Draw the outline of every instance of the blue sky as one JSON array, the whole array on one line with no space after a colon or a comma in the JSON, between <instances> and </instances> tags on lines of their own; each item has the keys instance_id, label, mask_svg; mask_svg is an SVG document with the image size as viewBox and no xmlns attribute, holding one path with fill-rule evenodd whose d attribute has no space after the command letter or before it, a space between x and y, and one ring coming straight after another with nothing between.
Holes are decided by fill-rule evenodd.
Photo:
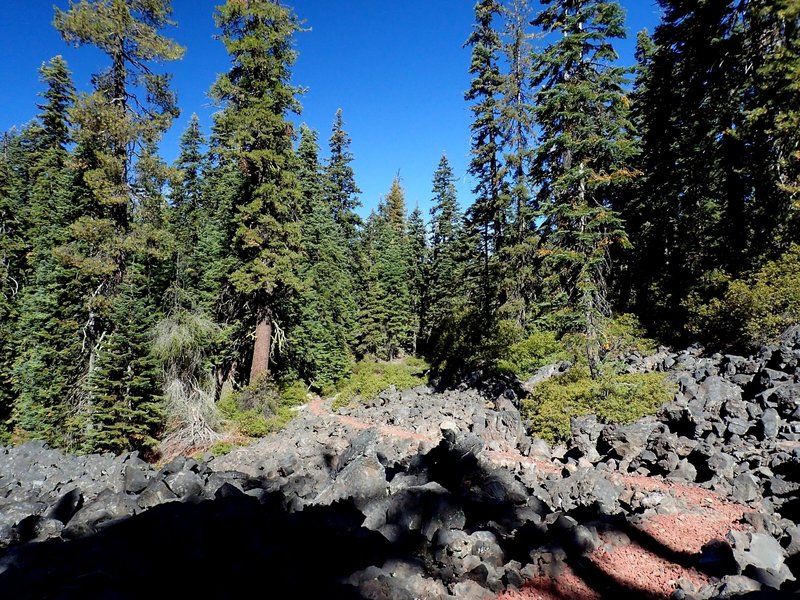
<instances>
[{"instance_id":1,"label":"blue sky","mask_svg":"<svg viewBox=\"0 0 800 600\"><path fill-rule=\"evenodd\" d=\"M426 212L429 206L431 179L442 152L446 152L459 179L459 198L462 205L471 203L471 183L466 174L469 157L469 106L462 98L469 85L469 49L462 47L472 28L473 0L296 0L288 2L310 30L297 35L298 61L294 69L294 83L308 90L301 99L304 109L300 119L319 132L324 153L336 109L343 108L346 127L353 140L354 165L365 214L388 192L393 177L399 172L410 209L418 203ZM66 9L67 0L30 0L5 3L0 35L0 131L27 123L36 113L37 92L41 91L37 70L42 63L58 53L66 57L79 90L89 90L89 76L107 63L103 56L89 48L74 49L63 43L51 24L54 4ZM188 48L183 60L164 66L172 74L183 113L162 142L162 155L171 162L177 154L177 140L193 111L199 114L204 130L208 131L214 109L206 94L217 74L228 70L228 58L221 43L213 38L215 30L211 14L221 0L173 0L177 26L167 33ZM652 31L659 18L655 0L623 0L628 16L629 39L618 46L624 64L632 64L636 32L645 27Z\"/></svg>"}]
</instances>

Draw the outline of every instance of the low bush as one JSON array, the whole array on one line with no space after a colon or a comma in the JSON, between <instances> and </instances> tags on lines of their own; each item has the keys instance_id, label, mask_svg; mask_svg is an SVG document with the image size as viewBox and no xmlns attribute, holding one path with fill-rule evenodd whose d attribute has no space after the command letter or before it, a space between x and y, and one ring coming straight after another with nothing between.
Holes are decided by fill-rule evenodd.
<instances>
[{"instance_id":1,"label":"low bush","mask_svg":"<svg viewBox=\"0 0 800 600\"><path fill-rule=\"evenodd\" d=\"M789 326L800 321L800 245L793 244L791 250L776 260L765 263L760 269L740 279L732 279L720 273L715 278L717 294L706 302L697 294L690 295L684 304L689 314L688 331L703 341L721 349L755 350L762 345L773 342L781 332Z\"/></svg>"},{"instance_id":2,"label":"low bush","mask_svg":"<svg viewBox=\"0 0 800 600\"><path fill-rule=\"evenodd\" d=\"M428 364L420 358L408 357L401 360L388 362L378 361L374 359L365 359L359 362L354 366L352 375L340 385L338 394L332 406L337 409L346 405L356 397L366 400L372 399L393 386L397 389L408 389L427 383Z\"/></svg>"},{"instance_id":3,"label":"low bush","mask_svg":"<svg viewBox=\"0 0 800 600\"><path fill-rule=\"evenodd\" d=\"M536 386L530 396L522 401L521 412L528 421L533 434L551 443L567 439L570 435L570 417L594 414L604 423L629 423L648 415L655 414L662 405L674 398L675 388L662 373L629 373L604 375L596 379L591 379L587 366L581 365L572 368L563 375L543 382Z\"/></svg>"},{"instance_id":4,"label":"low bush","mask_svg":"<svg viewBox=\"0 0 800 600\"><path fill-rule=\"evenodd\" d=\"M230 394L220 399L218 405L223 415L236 431L247 437L262 437L284 428L296 413L292 408L306 402L306 389L303 383L298 381L284 384L276 383L268 377L263 377L254 383L238 392Z\"/></svg>"}]
</instances>

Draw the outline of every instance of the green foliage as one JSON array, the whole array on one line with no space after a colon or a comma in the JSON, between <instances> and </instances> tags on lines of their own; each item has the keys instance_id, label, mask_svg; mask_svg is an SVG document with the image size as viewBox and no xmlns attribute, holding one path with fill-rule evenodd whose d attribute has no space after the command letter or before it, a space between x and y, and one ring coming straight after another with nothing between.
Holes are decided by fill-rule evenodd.
<instances>
[{"instance_id":1,"label":"green foliage","mask_svg":"<svg viewBox=\"0 0 800 600\"><path fill-rule=\"evenodd\" d=\"M358 362L353 369L353 374L340 386L338 394L333 404L334 410L345 406L355 398L359 398L366 401L374 398L382 392L392 387L400 390L412 388L427 383L427 373L429 366L421 359L409 357L398 361L384 362L368 358Z\"/></svg>"},{"instance_id":2,"label":"green foliage","mask_svg":"<svg viewBox=\"0 0 800 600\"><path fill-rule=\"evenodd\" d=\"M316 134L303 125L298 151L299 179L304 198L303 206L305 211L301 218L302 257L297 266L298 275L302 286L293 303L289 336L289 360L299 376L308 381L317 389L330 387L349 374L351 361L350 348L352 344L357 311L353 288L353 276L350 269L351 257L343 230L336 220L330 204L323 195Z\"/></svg>"},{"instance_id":3,"label":"green foliage","mask_svg":"<svg viewBox=\"0 0 800 600\"><path fill-rule=\"evenodd\" d=\"M697 293L690 295L685 304L690 317L687 328L691 333L706 342L721 348L732 348L741 347L752 350L763 344L773 342L785 328L800 321L800 245L793 244L788 252L776 260L766 262L760 269L740 279L733 279L723 274L718 274L714 281L717 294L705 303Z\"/></svg>"},{"instance_id":4,"label":"green foliage","mask_svg":"<svg viewBox=\"0 0 800 600\"><path fill-rule=\"evenodd\" d=\"M522 415L529 421L532 433L551 443L567 439L570 435L570 418L594 413L601 422L626 424L653 413L674 397L675 390L662 373L629 374L615 374L592 378L587 367L579 366L571 369L563 375L543 382L536 386L529 398L522 400Z\"/></svg>"},{"instance_id":5,"label":"green foliage","mask_svg":"<svg viewBox=\"0 0 800 600\"><path fill-rule=\"evenodd\" d=\"M220 411L238 433L250 437L262 437L285 427L297 413L291 409L307 401L307 392L303 383L298 381L279 384L267 376L262 376L254 383L238 392L223 396L218 403Z\"/></svg>"},{"instance_id":6,"label":"green foliage","mask_svg":"<svg viewBox=\"0 0 800 600\"><path fill-rule=\"evenodd\" d=\"M523 380L534 374L539 368L566 358L567 354L563 345L559 341L556 332L534 330L523 339L512 343L503 345L496 360L496 369L501 372L512 374ZM515 324L506 321L500 321L501 330L508 329Z\"/></svg>"},{"instance_id":7,"label":"green foliage","mask_svg":"<svg viewBox=\"0 0 800 600\"><path fill-rule=\"evenodd\" d=\"M393 360L405 351L413 349L415 320L412 312L410 270L412 264L405 212L405 195L399 179L395 178L388 196L379 205L378 213L373 213L367 222L363 238L362 257L366 264L365 283L359 318L360 338L358 347L362 356L373 355L383 360Z\"/></svg>"},{"instance_id":8,"label":"green foliage","mask_svg":"<svg viewBox=\"0 0 800 600\"><path fill-rule=\"evenodd\" d=\"M233 62L228 72L217 77L210 94L223 107L215 116L213 143L224 161L239 169L241 182L229 215L233 246L230 250L235 259L229 276L235 293L231 308L249 327L259 326L249 356L251 378L269 370L271 348L266 332L277 331L273 324L284 316L281 312L301 285L294 268L300 256L301 231L297 216L303 200L295 169L296 163L293 145L293 127L288 115L301 111L296 97L300 90L291 84L291 68L297 58L292 39L301 26L292 11L282 4L268 0L254 0L246 2L229 1L217 8L215 20L221 31L220 37Z\"/></svg>"}]
</instances>

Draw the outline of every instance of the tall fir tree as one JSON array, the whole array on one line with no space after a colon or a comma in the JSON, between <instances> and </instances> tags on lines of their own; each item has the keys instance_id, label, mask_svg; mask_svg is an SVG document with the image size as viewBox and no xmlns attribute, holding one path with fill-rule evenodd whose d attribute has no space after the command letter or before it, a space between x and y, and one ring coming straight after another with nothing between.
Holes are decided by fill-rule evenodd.
<instances>
[{"instance_id":1,"label":"tall fir tree","mask_svg":"<svg viewBox=\"0 0 800 600\"><path fill-rule=\"evenodd\" d=\"M299 257L300 245L300 228L296 216L302 199L294 168L293 130L288 115L299 112L298 89L290 84L291 68L296 58L292 36L301 29L294 13L274 0L228 1L217 9L216 22L221 31L220 37L232 59L232 68L216 80L211 95L224 107L215 117L215 132L223 158L239 165L242 182L232 215L235 231L234 250L237 265L230 275L244 319L255 332L250 357L249 380L253 381L269 372L273 341L282 306L286 305L299 284L293 267Z\"/></svg>"},{"instance_id":2,"label":"tall fir tree","mask_svg":"<svg viewBox=\"0 0 800 600\"><path fill-rule=\"evenodd\" d=\"M77 46L94 46L110 60L109 67L93 77L94 92L79 95L70 114L74 129L78 178L74 187L74 203L81 211L70 228L71 239L59 249L59 257L83 284L75 299L83 304L84 318L73 335L82 341L84 385L71 403L77 432L72 443L90 451L99 431L109 426L111 416L129 410L147 420L137 408L151 405L153 398L140 397L129 385L123 385L119 378L144 377L155 390L154 374L148 369L131 373L127 366L139 368L140 362L113 347L115 343L125 347L126 323L120 319L133 310L128 305L132 300L146 307L152 299L139 293L120 294L121 286L136 283L126 280L128 264L137 253L147 252L136 244L152 238L142 235L142 228L133 236L131 224L137 211L145 207L138 186L150 177L158 179L163 165L151 150L178 114L175 94L169 89L169 75L156 72L154 64L180 58L185 50L160 32L172 24L170 0L82 0L63 10L57 8L54 23L64 40ZM94 370L101 366L119 379L100 379ZM141 354L148 350L131 338L130 343ZM129 440L131 445L145 443L138 434ZM125 359L126 366L114 363Z\"/></svg>"},{"instance_id":3,"label":"tall fir tree","mask_svg":"<svg viewBox=\"0 0 800 600\"><path fill-rule=\"evenodd\" d=\"M592 375L596 376L601 356L601 337L604 320L610 317L606 281L609 268L609 247L627 243L621 218L611 207L615 187L632 176L631 162L636 149L631 133L627 99L624 88L626 69L615 65L618 57L611 40L624 38L624 12L616 2L597 0L546 0L533 23L552 39L545 49L536 55L534 64L535 114L541 133L534 157L533 178L543 219L541 252L544 256L545 282L550 304L545 310L553 312L562 330L580 332L585 338L585 347Z\"/></svg>"},{"instance_id":4,"label":"tall fir tree","mask_svg":"<svg viewBox=\"0 0 800 600\"><path fill-rule=\"evenodd\" d=\"M346 241L352 249L358 229L361 224L361 219L355 211L361 204L358 196L361 192L356 183L353 169L351 165L354 158L350 150L351 138L345 130L342 109L339 108L336 113L329 144L330 153L325 166L326 187L325 192L336 222L341 228Z\"/></svg>"},{"instance_id":5,"label":"tall fir tree","mask_svg":"<svg viewBox=\"0 0 800 600\"><path fill-rule=\"evenodd\" d=\"M531 8L528 0L515 0L503 10L506 23L502 38L502 54L509 68L502 80L499 116L503 140L503 157L508 177L508 228L502 256L505 265L502 286L506 304L502 307L503 317L514 319L521 328L527 321L534 299L533 295L538 279L538 263L536 255L538 240L535 217L538 208L532 195L530 176L535 137L533 112L531 104L531 69L532 45L528 26L531 19Z\"/></svg>"},{"instance_id":6,"label":"tall fir tree","mask_svg":"<svg viewBox=\"0 0 800 600\"><path fill-rule=\"evenodd\" d=\"M501 39L494 22L503 14L498 0L479 0L475 6L475 26L465 45L472 47L470 73L473 78L465 98L472 103L473 121L471 125L471 159L468 171L476 181L474 202L467 211L467 231L474 248L474 260L469 274L478 311L484 324L488 324L503 301L499 294L502 268L499 258L506 232L508 194L505 185L505 169L502 159L502 127L500 117L503 78L500 68Z\"/></svg>"},{"instance_id":7,"label":"tall fir tree","mask_svg":"<svg viewBox=\"0 0 800 600\"><path fill-rule=\"evenodd\" d=\"M180 138L179 155L174 165L178 181L171 189L171 220L170 229L175 240L173 280L171 286L172 304L174 308L194 309L201 306L201 277L204 267L211 257L202 254L198 251L202 232L207 220L213 218L213 213L208 204L208 197L205 177L209 171L208 157L204 149L205 141L197 115L193 114L187 127Z\"/></svg>"},{"instance_id":8,"label":"tall fir tree","mask_svg":"<svg viewBox=\"0 0 800 600\"><path fill-rule=\"evenodd\" d=\"M731 128L731 134L739 143L736 148L746 153L735 166L743 172L741 178L744 189L751 190L744 201L744 220L749 225L745 268L755 268L787 251L792 243L800 243L800 89L797 84L797 75L800 70L800 2L796 0L760 0L747 3L744 19L744 39L740 63L744 64L746 79L742 109L741 126Z\"/></svg>"},{"instance_id":9,"label":"tall fir tree","mask_svg":"<svg viewBox=\"0 0 800 600\"><path fill-rule=\"evenodd\" d=\"M78 215L73 204L72 189L74 168L67 146L70 141L68 111L75 97L71 76L65 61L59 55L40 69L41 79L47 87L42 96L45 102L38 105L41 112L35 125L37 142L35 156L31 169L31 194L28 206L28 227L29 249L27 261L29 284L20 296L19 320L15 326L16 350L14 359L6 363L13 366L15 401L14 425L23 436L29 435L63 446L66 440L64 423L68 422L71 404L67 399L74 397L82 376L81 342L76 333L83 309L74 299L81 289L74 279L74 273L58 260L56 249L68 241L70 225Z\"/></svg>"},{"instance_id":10,"label":"tall fir tree","mask_svg":"<svg viewBox=\"0 0 800 600\"><path fill-rule=\"evenodd\" d=\"M451 322L464 298L463 270L464 264L462 214L458 204L454 173L447 157L443 154L433 175L431 219L431 255L428 282L428 296L427 319L429 336L425 343L428 348L432 347Z\"/></svg>"},{"instance_id":11,"label":"tall fir tree","mask_svg":"<svg viewBox=\"0 0 800 600\"><path fill-rule=\"evenodd\" d=\"M409 285L412 321L412 342L411 349L412 353L417 354L421 343L428 335L427 311L429 302L428 289L430 258L427 228L418 205L408 218L408 253L410 281Z\"/></svg>"},{"instance_id":12,"label":"tall fir tree","mask_svg":"<svg viewBox=\"0 0 800 600\"><path fill-rule=\"evenodd\" d=\"M28 202L28 169L30 153L25 140L26 136L15 131L4 133L0 141L0 362L0 419L4 425L10 413L15 393L13 387L14 379L10 366L16 354L14 339L14 329L18 314L19 295L24 290L26 242L26 226L24 212ZM0 430L0 437L5 438L6 430L5 425Z\"/></svg>"},{"instance_id":13,"label":"tall fir tree","mask_svg":"<svg viewBox=\"0 0 800 600\"><path fill-rule=\"evenodd\" d=\"M372 213L365 227L365 247L362 251L367 266L364 298L359 315L359 350L362 355L372 355L384 360L393 360L413 346L413 320L409 282L409 255L407 233L407 224L404 192L398 176L393 182L389 194L380 202L377 213Z\"/></svg>"},{"instance_id":14,"label":"tall fir tree","mask_svg":"<svg viewBox=\"0 0 800 600\"><path fill-rule=\"evenodd\" d=\"M302 218L302 241L303 255L299 263L299 276L302 282L302 288L294 307L296 321L289 335L290 355L299 375L318 389L330 389L335 383L349 374L351 362L350 349L352 345L356 318L356 305L354 300L352 277L349 271L349 254L343 231L335 221L334 213L325 196L316 133L303 124L298 149L298 177L306 209Z\"/></svg>"}]
</instances>

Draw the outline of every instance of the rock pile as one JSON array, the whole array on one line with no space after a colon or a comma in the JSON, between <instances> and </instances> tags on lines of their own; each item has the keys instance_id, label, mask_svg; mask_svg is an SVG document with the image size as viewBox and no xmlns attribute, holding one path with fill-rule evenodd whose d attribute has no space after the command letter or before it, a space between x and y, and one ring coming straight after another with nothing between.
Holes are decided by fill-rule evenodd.
<instances>
[{"instance_id":1,"label":"rock pile","mask_svg":"<svg viewBox=\"0 0 800 600\"><path fill-rule=\"evenodd\" d=\"M354 598L483 598L512 593L552 599L551 586L580 579L565 597L730 598L746 593L795 591L800 548L800 326L754 357L703 356L699 349L629 359L630 369L668 371L680 390L658 416L625 426L605 425L592 418L574 419L571 444L555 449L529 437L515 405L517 385L495 385L436 393L430 388L386 392L374 401L333 414L323 401L315 401L282 432L222 457L198 461L180 457L158 470L134 455L69 457L36 443L0 450L0 598L134 598L179 595L234 597L280 590L309 597Z\"/></svg>"}]
</instances>

